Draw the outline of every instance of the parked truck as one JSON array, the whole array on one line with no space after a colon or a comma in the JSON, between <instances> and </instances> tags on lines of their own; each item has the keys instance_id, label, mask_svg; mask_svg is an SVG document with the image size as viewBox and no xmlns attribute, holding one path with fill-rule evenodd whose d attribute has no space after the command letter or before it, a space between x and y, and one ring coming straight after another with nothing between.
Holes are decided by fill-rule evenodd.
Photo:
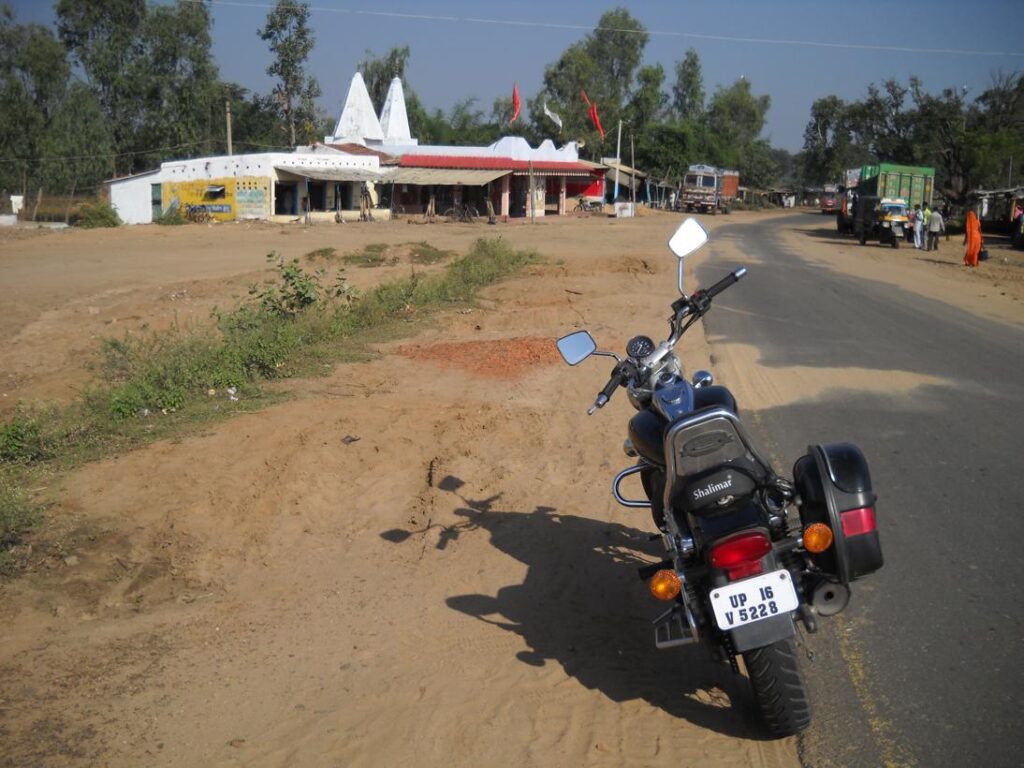
<instances>
[{"instance_id":1,"label":"parked truck","mask_svg":"<svg viewBox=\"0 0 1024 768\"><path fill-rule=\"evenodd\" d=\"M738 192L739 184L739 171L720 169L713 166L699 164L690 166L684 178L680 196L680 208L687 211L699 211L716 215L719 211L728 214Z\"/></svg>"},{"instance_id":2,"label":"parked truck","mask_svg":"<svg viewBox=\"0 0 1024 768\"><path fill-rule=\"evenodd\" d=\"M885 203L888 210L895 210L901 203L905 210L917 205L924 207L932 203L935 168L910 166L888 163L880 163L846 170L844 184L839 187L842 193L841 207L837 215L837 230L841 233L854 233L854 201L860 197L871 197ZM884 217L878 225L883 226ZM871 237L880 234L876 231Z\"/></svg>"},{"instance_id":3,"label":"parked truck","mask_svg":"<svg viewBox=\"0 0 1024 768\"><path fill-rule=\"evenodd\" d=\"M830 215L835 214L840 210L841 198L839 191L839 185L835 184L826 184L823 188L823 193L820 199L821 210L823 214Z\"/></svg>"}]
</instances>

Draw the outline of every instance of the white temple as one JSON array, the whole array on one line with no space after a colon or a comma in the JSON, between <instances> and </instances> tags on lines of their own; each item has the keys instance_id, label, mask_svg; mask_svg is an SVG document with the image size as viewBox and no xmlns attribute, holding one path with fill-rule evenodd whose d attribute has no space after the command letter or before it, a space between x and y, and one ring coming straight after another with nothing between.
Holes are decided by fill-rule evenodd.
<instances>
[{"instance_id":1,"label":"white temple","mask_svg":"<svg viewBox=\"0 0 1024 768\"><path fill-rule=\"evenodd\" d=\"M362 74L356 71L352 79L347 97L333 136L325 137L325 144L342 144L351 143L369 146L385 146L389 145L416 146L419 142L411 137L404 95L401 81L397 76L392 80L379 118L375 113Z\"/></svg>"}]
</instances>

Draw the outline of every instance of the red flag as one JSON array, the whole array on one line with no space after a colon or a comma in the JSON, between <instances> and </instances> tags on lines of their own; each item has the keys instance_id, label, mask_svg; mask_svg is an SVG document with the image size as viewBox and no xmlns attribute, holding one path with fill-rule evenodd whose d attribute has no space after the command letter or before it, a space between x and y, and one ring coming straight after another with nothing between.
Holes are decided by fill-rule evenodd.
<instances>
[{"instance_id":1,"label":"red flag","mask_svg":"<svg viewBox=\"0 0 1024 768\"><path fill-rule=\"evenodd\" d=\"M591 103L584 90L581 89L581 95L582 99L587 106L590 107Z\"/></svg>"},{"instance_id":2,"label":"red flag","mask_svg":"<svg viewBox=\"0 0 1024 768\"><path fill-rule=\"evenodd\" d=\"M517 84L514 84L512 96L512 101L513 113L509 122L512 123L518 118L521 108L521 101Z\"/></svg>"},{"instance_id":3,"label":"red flag","mask_svg":"<svg viewBox=\"0 0 1024 768\"><path fill-rule=\"evenodd\" d=\"M596 103L591 103L588 112L588 114L598 132L603 140L606 137L598 115Z\"/></svg>"}]
</instances>

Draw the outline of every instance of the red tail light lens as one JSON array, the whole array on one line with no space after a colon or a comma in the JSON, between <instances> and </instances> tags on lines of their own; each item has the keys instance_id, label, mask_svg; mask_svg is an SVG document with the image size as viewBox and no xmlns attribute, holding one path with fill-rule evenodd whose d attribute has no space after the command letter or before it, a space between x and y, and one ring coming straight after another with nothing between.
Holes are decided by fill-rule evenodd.
<instances>
[{"instance_id":1,"label":"red tail light lens","mask_svg":"<svg viewBox=\"0 0 1024 768\"><path fill-rule=\"evenodd\" d=\"M866 507L845 511L840 514L843 532L846 537L862 535L877 529L874 509L871 507Z\"/></svg>"},{"instance_id":2,"label":"red tail light lens","mask_svg":"<svg viewBox=\"0 0 1024 768\"><path fill-rule=\"evenodd\" d=\"M712 567L725 570L730 581L736 580L761 573L763 571L760 561L771 549L771 543L767 535L762 531L748 531L733 535L716 543L710 550L709 561Z\"/></svg>"}]
</instances>

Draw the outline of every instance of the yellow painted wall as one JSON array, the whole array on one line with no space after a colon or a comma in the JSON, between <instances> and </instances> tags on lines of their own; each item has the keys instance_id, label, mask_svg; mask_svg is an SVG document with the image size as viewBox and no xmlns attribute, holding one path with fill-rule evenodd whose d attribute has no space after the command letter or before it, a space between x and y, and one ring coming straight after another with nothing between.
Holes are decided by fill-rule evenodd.
<instances>
[{"instance_id":1,"label":"yellow painted wall","mask_svg":"<svg viewBox=\"0 0 1024 768\"><path fill-rule=\"evenodd\" d=\"M182 211L186 205L204 205L215 220L228 221L238 218L269 218L271 211L271 180L267 177L238 177L231 177L175 182L163 182L161 190L162 206L165 211L176 198ZM224 196L211 197L206 193L209 186L224 186Z\"/></svg>"}]
</instances>

